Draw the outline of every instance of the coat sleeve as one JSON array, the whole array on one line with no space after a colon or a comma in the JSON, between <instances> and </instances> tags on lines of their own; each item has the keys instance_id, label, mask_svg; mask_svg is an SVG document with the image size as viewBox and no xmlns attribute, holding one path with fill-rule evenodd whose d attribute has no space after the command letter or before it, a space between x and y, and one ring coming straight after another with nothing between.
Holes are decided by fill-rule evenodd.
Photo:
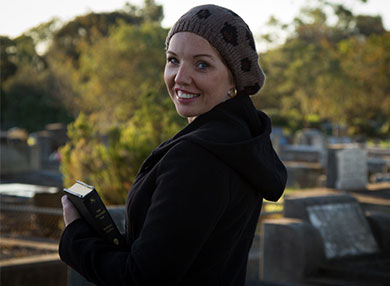
<instances>
[{"instance_id":1,"label":"coat sleeve","mask_svg":"<svg viewBox=\"0 0 390 286\"><path fill-rule=\"evenodd\" d=\"M129 250L125 251L117 250L95 236L92 232L82 220L74 222L64 232L60 245L60 252L62 259L91 281L99 285L153 285L164 284L177 285L189 270L200 252L203 246L214 230L229 202L229 176L227 168L212 155L197 145L189 142L181 142L174 146L158 164L156 186L151 202L140 236L134 242Z\"/></svg>"}]
</instances>

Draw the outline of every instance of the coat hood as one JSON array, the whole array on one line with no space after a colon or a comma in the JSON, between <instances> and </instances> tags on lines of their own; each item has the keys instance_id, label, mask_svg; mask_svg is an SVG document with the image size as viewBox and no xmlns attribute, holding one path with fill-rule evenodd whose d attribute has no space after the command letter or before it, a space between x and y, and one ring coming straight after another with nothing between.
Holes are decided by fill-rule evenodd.
<instances>
[{"instance_id":1,"label":"coat hood","mask_svg":"<svg viewBox=\"0 0 390 286\"><path fill-rule=\"evenodd\" d=\"M173 145L182 140L188 140L199 145L214 155L234 170L249 184L267 200L276 201L280 198L285 188L287 177L287 172L285 167L280 160L273 148L270 140L271 124L269 117L264 113L255 109L251 100L248 96L237 96L218 105L208 112L199 116L172 138L161 144L153 153L159 157L166 153Z\"/></svg>"}]
</instances>

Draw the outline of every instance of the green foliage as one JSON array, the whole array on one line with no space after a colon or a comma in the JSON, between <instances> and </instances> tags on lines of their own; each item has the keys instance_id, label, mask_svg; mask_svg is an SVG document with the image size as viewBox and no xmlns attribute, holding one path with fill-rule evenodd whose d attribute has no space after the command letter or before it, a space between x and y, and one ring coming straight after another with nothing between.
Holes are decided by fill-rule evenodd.
<instances>
[{"instance_id":1,"label":"green foliage","mask_svg":"<svg viewBox=\"0 0 390 286\"><path fill-rule=\"evenodd\" d=\"M154 94L166 94L162 78L162 74L165 61L163 50L167 30L163 29L159 22L162 18L162 6L156 4L151 0L147 0L141 8L128 4L121 10L109 13L91 13L87 15L78 17L65 25L54 35L52 44L47 54L47 58L55 78L55 83L62 102L66 108L76 114L81 111L89 115L93 113L100 126L107 128L124 122L132 117L134 110L138 108L140 94L152 92Z\"/></svg>"},{"instance_id":2,"label":"green foliage","mask_svg":"<svg viewBox=\"0 0 390 286\"><path fill-rule=\"evenodd\" d=\"M18 66L15 58L16 58L17 49L13 40L9 38L4 36L0 36L0 55L1 59L0 64L0 79L1 85L10 77L16 73L17 69Z\"/></svg>"},{"instance_id":3,"label":"green foliage","mask_svg":"<svg viewBox=\"0 0 390 286\"><path fill-rule=\"evenodd\" d=\"M16 126L24 128L30 132L41 130L49 123L58 122L68 123L73 119L55 97L52 93L50 84L51 76L47 71L36 73L35 69L28 69L27 67L18 70L17 74L7 81L4 86L4 90L1 94L1 122L2 128L7 129Z\"/></svg>"},{"instance_id":4,"label":"green foliage","mask_svg":"<svg viewBox=\"0 0 390 286\"><path fill-rule=\"evenodd\" d=\"M35 45L33 39L29 36L24 34L14 39L11 39L5 36L0 36L1 68L1 83L3 86L8 79L16 74L19 68L28 67L37 71L43 70L46 66L44 59L37 54L35 49Z\"/></svg>"},{"instance_id":5,"label":"green foliage","mask_svg":"<svg viewBox=\"0 0 390 286\"><path fill-rule=\"evenodd\" d=\"M62 105L56 96L53 86L53 77L48 69L44 58L40 56L36 53L33 39L29 36L23 35L14 39L10 39L6 37L1 37L1 99L1 129L8 129L15 126L27 129L29 132L43 129L46 124L56 122L68 123L72 118Z\"/></svg>"},{"instance_id":6,"label":"green foliage","mask_svg":"<svg viewBox=\"0 0 390 286\"><path fill-rule=\"evenodd\" d=\"M304 127L319 127L324 122L330 122L336 125L346 125L350 135L385 138L390 132L390 58L390 33L385 31L380 17L362 16L355 16L343 5L326 3L334 9L334 15L339 19L334 25L329 25L324 7L308 8L303 9L301 14L294 22L294 31L284 44L268 51L260 57L262 66L267 74L266 84L259 97L254 97L255 104L269 113L273 121L287 128L293 132ZM276 20L272 18L272 24L283 25Z\"/></svg>"},{"instance_id":7,"label":"green foliage","mask_svg":"<svg viewBox=\"0 0 390 286\"><path fill-rule=\"evenodd\" d=\"M79 96L77 100L78 109L88 114L95 113L97 119L104 125L115 125L126 121L132 117L135 110L141 107L141 94L151 93L158 94L156 100L161 103L163 101L159 97L167 98L163 80L163 72L165 61L163 49L166 32L161 26L151 23L146 23L139 26L129 25L121 25L112 31L110 37L104 38L84 52L80 59L80 69L78 75Z\"/></svg>"},{"instance_id":8,"label":"green foliage","mask_svg":"<svg viewBox=\"0 0 390 286\"><path fill-rule=\"evenodd\" d=\"M143 23L151 22L159 24L163 16L162 6L157 4L152 0L145 0L143 7L138 7L128 4L125 5L124 9L107 13L90 13L86 15L79 16L65 24L53 35L53 41L48 53L48 57L53 61L70 61L74 68L79 68L78 64L79 58L83 51L96 43L101 39L109 36L111 30L121 24L137 26Z\"/></svg>"},{"instance_id":9,"label":"green foliage","mask_svg":"<svg viewBox=\"0 0 390 286\"><path fill-rule=\"evenodd\" d=\"M163 106L155 104L151 94L142 96L144 103L141 108L136 111L132 119L120 126L113 127L108 131L106 136L100 136L97 126L93 124L93 119L81 113L75 122L69 125L68 130L69 142L60 150L62 159L61 168L64 178L64 186L70 185L77 179L81 179L90 184L97 186L104 200L111 204L124 204L127 192L134 180L138 170L144 160L159 143L175 134L181 126L176 121L172 113L166 113Z\"/></svg>"}]
</instances>

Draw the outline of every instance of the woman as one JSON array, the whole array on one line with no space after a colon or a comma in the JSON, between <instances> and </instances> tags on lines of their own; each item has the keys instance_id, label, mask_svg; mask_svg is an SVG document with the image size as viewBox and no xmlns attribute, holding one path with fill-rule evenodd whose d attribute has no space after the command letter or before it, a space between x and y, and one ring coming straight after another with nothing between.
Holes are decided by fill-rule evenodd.
<instances>
[{"instance_id":1,"label":"woman","mask_svg":"<svg viewBox=\"0 0 390 286\"><path fill-rule=\"evenodd\" d=\"M182 16L169 32L166 42L166 63L164 78L170 96L179 115L188 118L189 124L172 138L161 144L144 162L129 193L126 204L127 210L126 235L128 249L119 249L100 239L80 216L67 199L63 198L65 230L61 239L59 252L61 259L91 281L99 285L244 285L248 255L253 239L261 208L263 198L275 201L279 199L285 187L286 171L273 149L269 137L271 131L270 120L265 114L255 109L249 96L260 90L264 81L264 75L259 65L252 34L243 20L230 10L215 5L204 5L192 9Z\"/></svg>"}]
</instances>

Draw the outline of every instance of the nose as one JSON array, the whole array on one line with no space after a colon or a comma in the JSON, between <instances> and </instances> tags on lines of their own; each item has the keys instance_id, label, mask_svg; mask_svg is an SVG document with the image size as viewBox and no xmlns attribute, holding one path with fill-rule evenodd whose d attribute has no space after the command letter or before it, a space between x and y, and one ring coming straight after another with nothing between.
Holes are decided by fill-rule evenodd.
<instances>
[{"instance_id":1,"label":"nose","mask_svg":"<svg viewBox=\"0 0 390 286\"><path fill-rule=\"evenodd\" d=\"M185 64L181 64L179 67L175 76L175 82L179 84L190 84L191 82L191 72L190 68L186 65Z\"/></svg>"}]
</instances>

